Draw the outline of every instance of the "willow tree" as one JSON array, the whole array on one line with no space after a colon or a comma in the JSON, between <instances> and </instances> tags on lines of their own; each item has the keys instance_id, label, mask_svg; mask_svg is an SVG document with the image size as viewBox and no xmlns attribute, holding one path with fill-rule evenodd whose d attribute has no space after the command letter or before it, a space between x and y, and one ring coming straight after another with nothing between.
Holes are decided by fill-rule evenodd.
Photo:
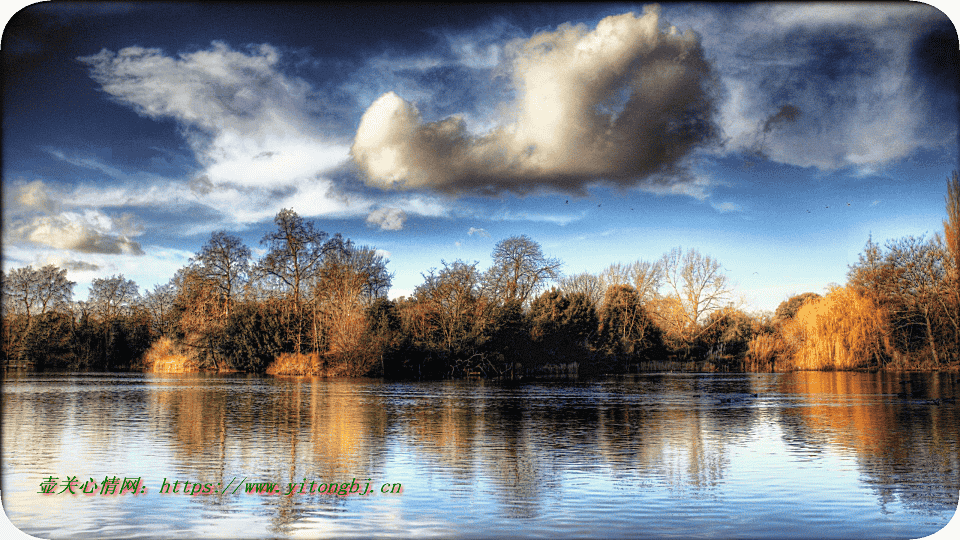
<instances>
[{"instance_id":1,"label":"willow tree","mask_svg":"<svg viewBox=\"0 0 960 540\"><path fill-rule=\"evenodd\" d=\"M791 320L783 328L784 339L794 350L793 366L797 369L808 370L849 369L879 364L887 355L887 336L889 332L888 320L882 308L869 296L862 294L852 287L834 287L825 297L806 301Z\"/></svg>"}]
</instances>

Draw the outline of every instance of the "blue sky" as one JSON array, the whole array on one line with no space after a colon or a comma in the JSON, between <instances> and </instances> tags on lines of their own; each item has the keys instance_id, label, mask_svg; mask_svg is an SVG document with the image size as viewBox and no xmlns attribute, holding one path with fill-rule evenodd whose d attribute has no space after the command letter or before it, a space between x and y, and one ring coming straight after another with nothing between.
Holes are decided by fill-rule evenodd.
<instances>
[{"instance_id":1,"label":"blue sky","mask_svg":"<svg viewBox=\"0 0 960 540\"><path fill-rule=\"evenodd\" d=\"M841 283L866 242L941 231L946 178L958 165L958 50L956 29L947 15L925 4L660 4L533 4L323 7L255 4L34 4L11 18L3 34L3 269L58 263L77 284L75 298L84 299L91 279L122 273L146 290L167 282L218 229L238 235L259 255L260 241L281 208L292 208L327 231L388 252L396 296L411 293L429 269L460 258L487 268L495 242L526 233L564 263L563 273L599 272L612 263L656 259L674 247L695 248L720 260L748 309L772 310L788 296Z\"/></svg>"}]
</instances>

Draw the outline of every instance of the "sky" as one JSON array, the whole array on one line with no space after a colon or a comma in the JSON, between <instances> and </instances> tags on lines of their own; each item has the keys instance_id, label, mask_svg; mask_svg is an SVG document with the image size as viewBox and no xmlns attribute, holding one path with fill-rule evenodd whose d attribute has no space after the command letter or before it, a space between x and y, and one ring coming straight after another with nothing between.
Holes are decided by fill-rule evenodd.
<instances>
[{"instance_id":1,"label":"sky","mask_svg":"<svg viewBox=\"0 0 960 540\"><path fill-rule=\"evenodd\" d=\"M917 3L851 4L522 4L397 6L377 4L334 7L289 4L225 3L39 3L10 14L3 35L3 270L56 263L77 283L74 299L85 300L91 280L121 274L147 291L168 281L219 230L238 236L260 257L275 214L289 207L322 230L383 251L394 275L391 297L410 295L428 270L459 259L487 268L496 242L523 233L563 263L562 273L599 272L613 263L657 259L676 246L718 259L747 310L771 310L792 295L841 284L867 242L942 232L947 178L960 161L960 54L954 22L960 14Z\"/></svg>"}]
</instances>

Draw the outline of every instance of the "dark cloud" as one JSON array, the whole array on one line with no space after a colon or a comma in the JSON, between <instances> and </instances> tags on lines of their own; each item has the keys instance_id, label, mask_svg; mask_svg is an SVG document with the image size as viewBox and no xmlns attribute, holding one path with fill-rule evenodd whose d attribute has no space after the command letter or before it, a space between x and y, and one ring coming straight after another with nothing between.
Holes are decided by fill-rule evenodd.
<instances>
[{"instance_id":1,"label":"dark cloud","mask_svg":"<svg viewBox=\"0 0 960 540\"><path fill-rule=\"evenodd\" d=\"M782 106L778 112L766 120L763 127L763 132L768 132L779 124L794 122L801 112L797 107L787 104Z\"/></svg>"}]
</instances>

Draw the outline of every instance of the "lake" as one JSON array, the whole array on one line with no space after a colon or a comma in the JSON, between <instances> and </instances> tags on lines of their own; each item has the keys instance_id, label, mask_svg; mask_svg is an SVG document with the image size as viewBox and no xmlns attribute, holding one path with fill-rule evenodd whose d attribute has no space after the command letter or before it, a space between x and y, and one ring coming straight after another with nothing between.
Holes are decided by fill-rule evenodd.
<instances>
[{"instance_id":1,"label":"lake","mask_svg":"<svg viewBox=\"0 0 960 540\"><path fill-rule=\"evenodd\" d=\"M42 538L245 538L440 537L481 538L543 537L824 538L918 538L941 530L957 511L960 488L960 382L956 373L799 372L779 374L644 374L600 380L515 383L478 380L426 382L263 377L242 375L62 374L8 375L3 383L2 434L2 499L7 516L24 532ZM269 491L265 483L279 483L276 494L247 493L247 487Z\"/></svg>"}]
</instances>

